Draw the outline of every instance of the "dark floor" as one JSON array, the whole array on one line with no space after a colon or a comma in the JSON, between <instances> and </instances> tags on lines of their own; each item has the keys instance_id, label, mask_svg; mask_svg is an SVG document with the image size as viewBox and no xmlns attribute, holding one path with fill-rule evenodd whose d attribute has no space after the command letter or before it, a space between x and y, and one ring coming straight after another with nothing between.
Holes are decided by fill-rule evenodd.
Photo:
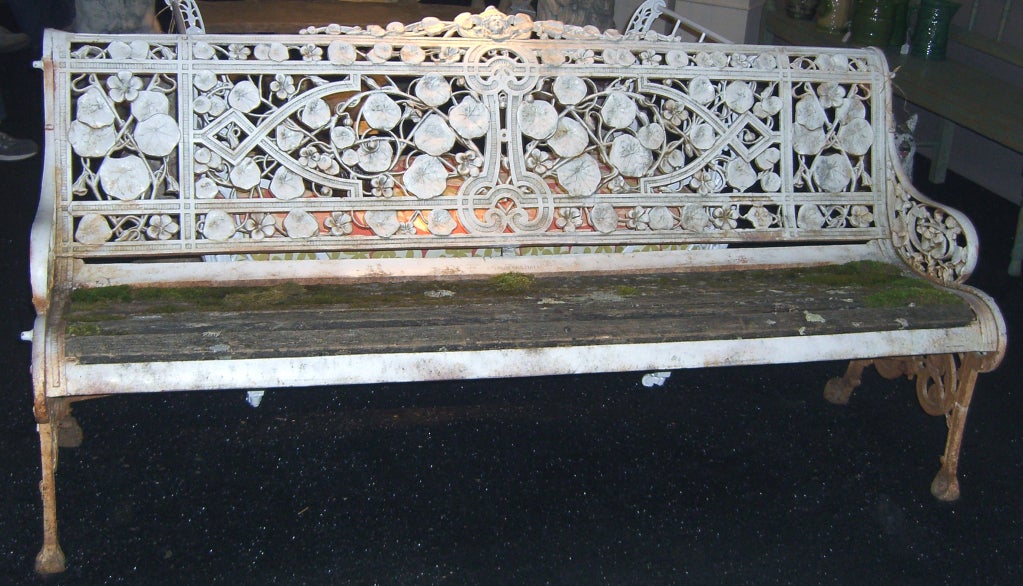
<instances>
[{"instance_id":1,"label":"dark floor","mask_svg":"<svg viewBox=\"0 0 1023 586\"><path fill-rule=\"evenodd\" d=\"M6 222L0 259L6 279L0 349L8 364L0 397L0 584L543 584L1018 584L1023 582L1023 376L1020 346L1013 344L1002 368L980 378L965 436L960 474L963 496L955 505L937 503L927 491L945 440L944 421L922 413L910 384L869 375L848 406L836 407L820 398L824 382L845 368L839 363L678 371L663 388L645 389L635 374L279 391L267 396L259 410L248 407L239 392L123 397L78 403L74 409L87 435L80 449L62 450L58 486L62 542L70 569L44 582L31 571L41 534L38 452L28 377L29 347L17 335L33 325L27 280L26 243L42 169L39 157L22 163L0 163ZM1023 282L1005 275L1017 207L954 176L943 187L920 183L926 192L966 210L978 224L985 250L972 283L996 296L1014 333L1023 325ZM40 139L40 80L27 52L0 58L1 88L13 114L2 130Z\"/></svg>"}]
</instances>

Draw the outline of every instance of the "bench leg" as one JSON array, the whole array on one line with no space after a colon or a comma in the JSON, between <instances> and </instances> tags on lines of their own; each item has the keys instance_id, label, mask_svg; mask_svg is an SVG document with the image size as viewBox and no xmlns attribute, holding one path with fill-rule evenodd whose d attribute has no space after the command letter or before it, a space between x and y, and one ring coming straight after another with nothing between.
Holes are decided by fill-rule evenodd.
<instances>
[{"instance_id":1,"label":"bench leg","mask_svg":"<svg viewBox=\"0 0 1023 586\"><path fill-rule=\"evenodd\" d=\"M931 415L945 416L948 432L944 454L941 458L941 468L931 484L931 492L938 500L953 501L958 499L960 494L957 472L961 443L967 414L982 359L981 355L974 353L957 355L947 354L922 357L888 358L883 359L851 361L844 376L831 379L827 384L824 393L825 399L836 404L844 404L848 402L851 392L861 384L862 373L866 367L873 365L881 376L892 380L902 376L916 380L917 397L924 411Z\"/></svg>"},{"instance_id":2,"label":"bench leg","mask_svg":"<svg viewBox=\"0 0 1023 586\"><path fill-rule=\"evenodd\" d=\"M978 374L979 357L976 353L957 356L947 355L928 357L927 372L921 372L917 379L917 394L921 405L928 414L945 416L948 429L945 451L941 459L941 468L931 484L931 493L940 500L950 502L958 499L960 495L957 471L964 427Z\"/></svg>"},{"instance_id":3,"label":"bench leg","mask_svg":"<svg viewBox=\"0 0 1023 586\"><path fill-rule=\"evenodd\" d=\"M43 507L43 546L35 560L35 571L41 574L53 574L65 571L65 557L58 543L55 478L58 455L59 418L55 417L57 409L51 409L51 416L48 421L37 425L40 438L42 477L40 485Z\"/></svg>"},{"instance_id":4,"label":"bench leg","mask_svg":"<svg viewBox=\"0 0 1023 586\"><path fill-rule=\"evenodd\" d=\"M1013 246L1011 251L1010 262L1008 272L1010 276L1020 276L1023 271L1023 204L1022 204L1019 212Z\"/></svg>"},{"instance_id":5,"label":"bench leg","mask_svg":"<svg viewBox=\"0 0 1023 586\"><path fill-rule=\"evenodd\" d=\"M941 133L938 149L933 159L929 175L929 182L937 184L941 184L945 182L948 167L950 159L955 127L954 123L947 120L942 120Z\"/></svg>"}]
</instances>

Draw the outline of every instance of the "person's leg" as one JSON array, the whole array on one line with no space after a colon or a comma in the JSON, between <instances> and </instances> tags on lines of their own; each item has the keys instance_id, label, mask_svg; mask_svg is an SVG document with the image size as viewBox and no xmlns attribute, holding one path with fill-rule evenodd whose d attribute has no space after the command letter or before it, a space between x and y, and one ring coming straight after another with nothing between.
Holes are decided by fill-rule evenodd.
<instances>
[{"instance_id":1,"label":"person's leg","mask_svg":"<svg viewBox=\"0 0 1023 586\"><path fill-rule=\"evenodd\" d=\"M16 161L29 158L35 155L38 151L38 146L33 140L16 138L0 131L0 161ZM0 94L0 125L6 118L6 110L2 94Z\"/></svg>"},{"instance_id":2,"label":"person's leg","mask_svg":"<svg viewBox=\"0 0 1023 586\"><path fill-rule=\"evenodd\" d=\"M64 28L70 25L74 18L75 12L75 0L6 0L21 30L30 37L33 45L37 49L41 49L42 32L46 28Z\"/></svg>"},{"instance_id":3,"label":"person's leg","mask_svg":"<svg viewBox=\"0 0 1023 586\"><path fill-rule=\"evenodd\" d=\"M11 31L5 27L0 26L0 53L12 52L23 48L29 44L29 36L23 33Z\"/></svg>"}]
</instances>

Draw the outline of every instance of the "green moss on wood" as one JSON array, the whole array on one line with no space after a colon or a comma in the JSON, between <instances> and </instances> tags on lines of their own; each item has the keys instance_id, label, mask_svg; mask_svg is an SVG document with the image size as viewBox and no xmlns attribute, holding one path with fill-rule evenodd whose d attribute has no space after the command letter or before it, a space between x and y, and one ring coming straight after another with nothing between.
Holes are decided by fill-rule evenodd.
<instances>
[{"instance_id":1,"label":"green moss on wood","mask_svg":"<svg viewBox=\"0 0 1023 586\"><path fill-rule=\"evenodd\" d=\"M66 332L68 336L91 336L100 334L100 327L94 323L84 322L76 322L68 325Z\"/></svg>"},{"instance_id":2,"label":"green moss on wood","mask_svg":"<svg viewBox=\"0 0 1023 586\"><path fill-rule=\"evenodd\" d=\"M819 291L841 290L870 308L892 308L913 305L941 305L961 302L956 295L925 280L904 274L897 267L877 262L856 262L843 265L795 269L659 275L556 276L538 278L524 273L505 273L488 278L438 281L407 281L316 284L283 283L262 287L173 287L169 288L120 286L77 290L72 293L69 321L80 324L72 335L89 335L95 328L85 325L137 314L167 314L198 311L250 311L311 308L333 306L357 310L392 307L435 307L491 303L512 297L533 296L554 299L570 299L585 295L605 294L610 297L627 298L667 290L680 291L678 303L685 304L684 291L704 289L709 286L727 291L734 286L737 295L754 283L786 282L799 284L807 289L807 295L816 296ZM729 299L722 299L722 310L726 309Z\"/></svg>"},{"instance_id":3,"label":"green moss on wood","mask_svg":"<svg viewBox=\"0 0 1023 586\"><path fill-rule=\"evenodd\" d=\"M535 278L527 274L510 272L494 276L489 279L491 286L497 291L505 293L524 293L531 289L535 283Z\"/></svg>"}]
</instances>

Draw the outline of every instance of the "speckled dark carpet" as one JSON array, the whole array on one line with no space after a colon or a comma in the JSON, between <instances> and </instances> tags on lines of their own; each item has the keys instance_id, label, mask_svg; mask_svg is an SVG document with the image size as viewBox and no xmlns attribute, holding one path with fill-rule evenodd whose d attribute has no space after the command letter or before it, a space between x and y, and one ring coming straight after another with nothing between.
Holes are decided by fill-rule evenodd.
<instances>
[{"instance_id":1,"label":"speckled dark carpet","mask_svg":"<svg viewBox=\"0 0 1023 586\"><path fill-rule=\"evenodd\" d=\"M967 425L960 471L963 499L952 505L938 503L927 491L945 441L944 421L922 413L910 384L869 375L848 406L832 406L820 397L826 378L843 372L843 363L677 371L663 388L646 389L633 374L278 391L267 395L260 409L250 408L239 391L111 398L75 404L86 438L81 448L61 450L58 484L62 545L68 557L68 572L44 581L31 568L41 539L38 446L31 410L28 346L17 335L33 325L27 278L27 239L39 186L41 159L0 164L4 291L0 352L5 363L0 414L0 584L372 584L1023 584L1023 354L1014 344L1000 370L981 376ZM971 282L997 297L1014 333L1023 325L1023 282L1005 275L1017 207L954 176L942 187L919 182L925 191L970 213L982 234L982 263ZM2 130L41 139L40 80L27 53L1 56L0 81L12 115Z\"/></svg>"}]
</instances>

